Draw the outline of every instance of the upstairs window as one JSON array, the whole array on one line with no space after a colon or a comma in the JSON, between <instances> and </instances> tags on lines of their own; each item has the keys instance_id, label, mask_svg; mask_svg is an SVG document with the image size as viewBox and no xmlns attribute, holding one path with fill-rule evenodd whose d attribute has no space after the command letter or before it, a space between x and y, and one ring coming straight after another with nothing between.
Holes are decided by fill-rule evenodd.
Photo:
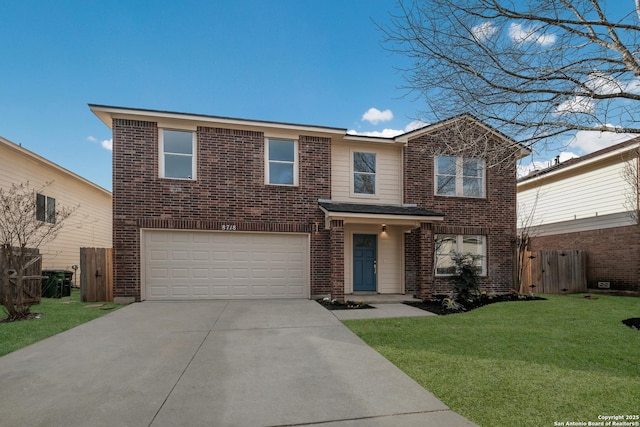
<instances>
[{"instance_id":1,"label":"upstairs window","mask_svg":"<svg viewBox=\"0 0 640 427\"><path fill-rule=\"evenodd\" d=\"M297 185L297 146L296 141L291 140L267 139L266 162L265 168L266 172L265 183L273 185L284 185L293 186Z\"/></svg>"},{"instance_id":2,"label":"upstairs window","mask_svg":"<svg viewBox=\"0 0 640 427\"><path fill-rule=\"evenodd\" d=\"M484 186L484 162L480 159L468 158L452 156L438 156L436 159L436 177L435 181L436 187L436 195L480 198L485 197Z\"/></svg>"},{"instance_id":3,"label":"upstairs window","mask_svg":"<svg viewBox=\"0 0 640 427\"><path fill-rule=\"evenodd\" d=\"M359 195L376 195L376 153L357 152L353 152L353 193Z\"/></svg>"},{"instance_id":4,"label":"upstairs window","mask_svg":"<svg viewBox=\"0 0 640 427\"><path fill-rule=\"evenodd\" d=\"M55 224L56 218L55 198L49 197L42 194L36 193L36 219L39 221Z\"/></svg>"},{"instance_id":5,"label":"upstairs window","mask_svg":"<svg viewBox=\"0 0 640 427\"><path fill-rule=\"evenodd\" d=\"M436 249L435 253L436 257L436 275L443 276L456 274L456 267L452 257L456 253L468 253L476 256L475 264L478 274L482 276L486 275L486 241L484 236L480 235L458 235L440 234L435 236L436 245Z\"/></svg>"},{"instance_id":6,"label":"upstairs window","mask_svg":"<svg viewBox=\"0 0 640 427\"><path fill-rule=\"evenodd\" d=\"M169 130L163 129L160 133L160 176L163 178L193 180L196 178L195 133L188 131Z\"/></svg>"}]
</instances>

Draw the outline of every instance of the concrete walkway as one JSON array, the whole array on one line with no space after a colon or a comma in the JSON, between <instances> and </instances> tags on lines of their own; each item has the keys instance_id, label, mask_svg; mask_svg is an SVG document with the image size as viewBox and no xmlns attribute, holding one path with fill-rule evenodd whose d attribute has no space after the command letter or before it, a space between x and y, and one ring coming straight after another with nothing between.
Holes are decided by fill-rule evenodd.
<instances>
[{"instance_id":1,"label":"concrete walkway","mask_svg":"<svg viewBox=\"0 0 640 427\"><path fill-rule=\"evenodd\" d=\"M383 318L414 317L436 316L436 314L401 303L369 303L374 309L361 309L339 310L333 310L332 313L340 320L374 319Z\"/></svg>"},{"instance_id":2,"label":"concrete walkway","mask_svg":"<svg viewBox=\"0 0 640 427\"><path fill-rule=\"evenodd\" d=\"M58 426L292 426L302 425L343 426L469 426L473 424L456 414L354 335L329 311L312 300L289 301L226 301L146 303L133 304L71 330L0 358L0 410L3 425Z\"/></svg>"}]
</instances>

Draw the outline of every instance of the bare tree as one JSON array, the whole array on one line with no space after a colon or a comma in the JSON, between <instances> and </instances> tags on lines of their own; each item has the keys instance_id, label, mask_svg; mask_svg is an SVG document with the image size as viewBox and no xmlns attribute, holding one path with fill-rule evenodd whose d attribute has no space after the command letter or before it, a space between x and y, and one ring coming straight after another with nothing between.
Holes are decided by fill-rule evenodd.
<instances>
[{"instance_id":1,"label":"bare tree","mask_svg":"<svg viewBox=\"0 0 640 427\"><path fill-rule=\"evenodd\" d=\"M390 50L407 56L412 62L404 71L407 89L418 94L427 106L420 119L432 122L467 112L532 149L544 149L555 137L578 130L624 133L640 133L637 118L640 114L640 68L638 57L640 35L636 6L631 0L619 0L625 5L596 0L534 0L530 1L494 0L399 0L399 7L388 26L380 26L386 35L386 46Z\"/></svg>"},{"instance_id":2,"label":"bare tree","mask_svg":"<svg viewBox=\"0 0 640 427\"><path fill-rule=\"evenodd\" d=\"M469 159L482 159L486 169L511 170L518 159L527 155L528 151L520 145L499 133L494 129L479 122L477 118L467 114L463 114L440 123L443 125L430 134L432 139L438 143L426 145L422 150L427 157L452 156L457 156ZM481 164L477 164L477 172L481 173L483 168ZM442 185L447 185L443 180Z\"/></svg>"},{"instance_id":3,"label":"bare tree","mask_svg":"<svg viewBox=\"0 0 640 427\"><path fill-rule=\"evenodd\" d=\"M636 148L633 152L632 157L628 159L627 158L621 173L623 179L628 186L628 191L625 191L625 199L624 206L627 211L628 215L632 222L638 226L640 226L640 177L639 173L640 159L640 148Z\"/></svg>"},{"instance_id":4,"label":"bare tree","mask_svg":"<svg viewBox=\"0 0 640 427\"><path fill-rule=\"evenodd\" d=\"M524 203L519 203L517 208L518 218L517 233L515 243L515 253L516 251L514 285L517 286L519 291L525 288L523 283L525 268L528 264L527 255L530 249L531 238L536 236L537 230L539 224L535 222L535 217L537 206L540 196L540 189L537 189L533 201L529 207Z\"/></svg>"},{"instance_id":5,"label":"bare tree","mask_svg":"<svg viewBox=\"0 0 640 427\"><path fill-rule=\"evenodd\" d=\"M42 188L34 189L27 183L13 184L10 189L0 189L0 252L3 256L0 260L0 302L6 311L9 319L14 320L23 318L29 314L29 304L25 302L23 291L24 287L24 272L27 266L27 256L31 249L36 249L56 238L64 223L77 208L57 207L52 203L46 204L41 202L42 191L52 183L45 184Z\"/></svg>"}]
</instances>

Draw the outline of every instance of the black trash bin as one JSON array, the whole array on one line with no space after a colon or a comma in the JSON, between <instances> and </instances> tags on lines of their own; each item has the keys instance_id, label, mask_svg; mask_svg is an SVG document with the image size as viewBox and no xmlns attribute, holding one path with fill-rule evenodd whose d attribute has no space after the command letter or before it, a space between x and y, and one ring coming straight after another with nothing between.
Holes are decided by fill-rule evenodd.
<instances>
[{"instance_id":1,"label":"black trash bin","mask_svg":"<svg viewBox=\"0 0 640 427\"><path fill-rule=\"evenodd\" d=\"M67 297L71 295L72 279L74 273L71 271L64 271L64 279L62 291L62 295L63 297Z\"/></svg>"},{"instance_id":2,"label":"black trash bin","mask_svg":"<svg viewBox=\"0 0 640 427\"><path fill-rule=\"evenodd\" d=\"M42 297L53 298L59 298L69 296L71 295L71 280L74 272L63 270L42 270Z\"/></svg>"}]
</instances>

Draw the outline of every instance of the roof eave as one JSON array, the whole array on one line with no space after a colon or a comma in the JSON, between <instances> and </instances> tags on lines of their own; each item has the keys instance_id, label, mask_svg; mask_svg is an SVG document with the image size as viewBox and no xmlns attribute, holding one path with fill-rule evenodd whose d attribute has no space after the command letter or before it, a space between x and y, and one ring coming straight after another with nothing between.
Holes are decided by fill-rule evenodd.
<instances>
[{"instance_id":1,"label":"roof eave","mask_svg":"<svg viewBox=\"0 0 640 427\"><path fill-rule=\"evenodd\" d=\"M214 123L218 125L224 125L250 127L271 128L281 130L290 130L317 133L329 134L342 136L346 135L346 129L311 125L267 121L253 120L198 114L174 112L158 110L129 108L94 104L88 104L90 109L107 127L112 128L112 118L118 118L133 117L143 120L147 119L183 120L195 122L210 123Z\"/></svg>"},{"instance_id":2,"label":"roof eave","mask_svg":"<svg viewBox=\"0 0 640 427\"><path fill-rule=\"evenodd\" d=\"M419 227L421 223L434 222L439 222L444 220L444 216L440 215L427 216L419 215L385 214L364 213L346 212L338 212L329 210L322 206L319 207L325 213L325 229L330 229L330 220L341 220L346 223L369 224L401 225L410 226L413 228Z\"/></svg>"},{"instance_id":3,"label":"roof eave","mask_svg":"<svg viewBox=\"0 0 640 427\"><path fill-rule=\"evenodd\" d=\"M110 197L112 197L112 193L108 190L93 182L61 166L7 139L0 136L0 143L4 144L8 148L37 161L62 173L72 177L97 190L106 194Z\"/></svg>"},{"instance_id":4,"label":"roof eave","mask_svg":"<svg viewBox=\"0 0 640 427\"><path fill-rule=\"evenodd\" d=\"M640 149L640 141L634 144L627 145L619 149L607 152L601 155L586 159L582 161L579 160L571 164L565 165L563 168L562 163L554 169L548 171L542 170L530 177L526 176L517 181L517 186L528 186L534 184L547 178L554 177L560 174L575 171L593 164L604 161L613 157L620 156L627 152Z\"/></svg>"}]
</instances>

